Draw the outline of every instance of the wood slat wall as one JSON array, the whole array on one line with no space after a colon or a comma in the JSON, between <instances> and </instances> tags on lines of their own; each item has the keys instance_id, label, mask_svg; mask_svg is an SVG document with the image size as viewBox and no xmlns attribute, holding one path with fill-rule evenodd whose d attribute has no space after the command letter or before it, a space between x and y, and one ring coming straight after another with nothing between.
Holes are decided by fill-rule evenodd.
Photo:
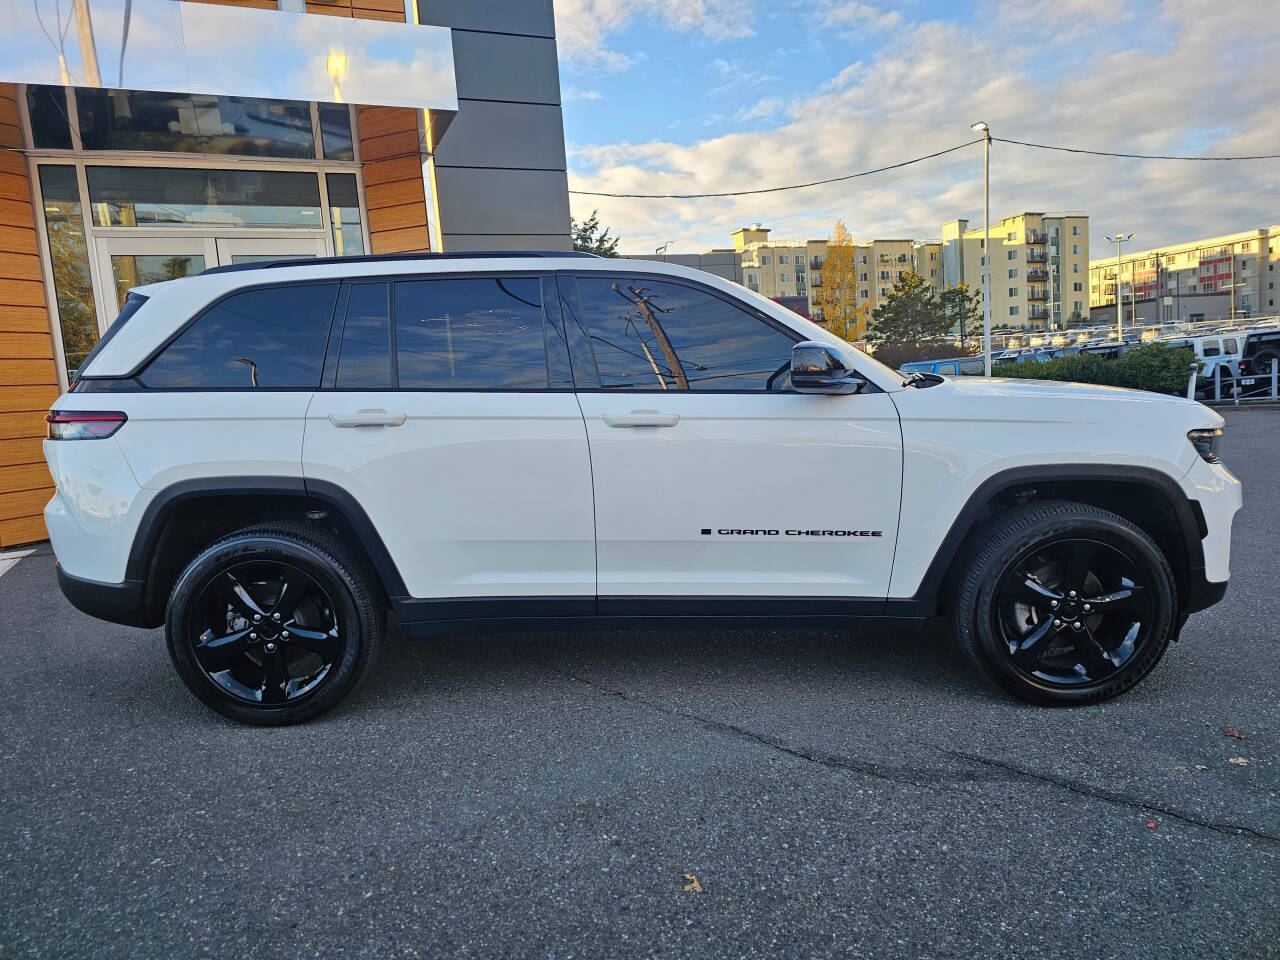
<instances>
[{"instance_id":1,"label":"wood slat wall","mask_svg":"<svg viewBox=\"0 0 1280 960\"><path fill-rule=\"evenodd\" d=\"M52 481L43 458L41 440L45 433L44 416L59 394L54 351L26 163L22 154L0 149L0 549L47 538L41 512L52 495ZM0 83L0 147L14 148L23 145L18 123L16 86Z\"/></svg>"}]
</instances>

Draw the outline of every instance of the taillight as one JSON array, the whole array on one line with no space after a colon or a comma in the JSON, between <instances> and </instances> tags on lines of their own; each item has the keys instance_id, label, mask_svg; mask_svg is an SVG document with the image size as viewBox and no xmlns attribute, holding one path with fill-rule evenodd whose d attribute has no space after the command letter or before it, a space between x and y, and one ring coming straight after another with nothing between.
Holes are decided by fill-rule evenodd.
<instances>
[{"instance_id":1,"label":"taillight","mask_svg":"<svg viewBox=\"0 0 1280 960\"><path fill-rule=\"evenodd\" d=\"M53 410L46 416L49 440L77 440L106 438L111 436L128 420L124 412L82 411L65 411Z\"/></svg>"}]
</instances>

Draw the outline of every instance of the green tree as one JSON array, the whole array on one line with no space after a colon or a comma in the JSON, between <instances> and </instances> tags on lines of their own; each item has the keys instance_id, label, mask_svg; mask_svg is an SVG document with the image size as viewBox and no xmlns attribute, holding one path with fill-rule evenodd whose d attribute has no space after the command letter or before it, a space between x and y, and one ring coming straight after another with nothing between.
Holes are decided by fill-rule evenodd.
<instances>
[{"instance_id":1,"label":"green tree","mask_svg":"<svg viewBox=\"0 0 1280 960\"><path fill-rule=\"evenodd\" d=\"M981 295L971 291L963 280L941 292L938 298L940 307L950 323L950 331L958 336L962 350L968 350L968 339L981 329L982 317Z\"/></svg>"},{"instance_id":2,"label":"green tree","mask_svg":"<svg viewBox=\"0 0 1280 960\"><path fill-rule=\"evenodd\" d=\"M572 246L575 251L587 252L606 257L617 257L618 238L610 238L608 229L601 229L597 210L593 210L592 214L587 220L580 222L571 219L571 230Z\"/></svg>"},{"instance_id":3,"label":"green tree","mask_svg":"<svg viewBox=\"0 0 1280 960\"><path fill-rule=\"evenodd\" d=\"M954 319L943 310L942 305L930 286L915 271L908 271L895 282L893 288L883 302L873 311L872 319L867 331L867 339L873 347L889 344L907 344L947 337Z\"/></svg>"}]
</instances>

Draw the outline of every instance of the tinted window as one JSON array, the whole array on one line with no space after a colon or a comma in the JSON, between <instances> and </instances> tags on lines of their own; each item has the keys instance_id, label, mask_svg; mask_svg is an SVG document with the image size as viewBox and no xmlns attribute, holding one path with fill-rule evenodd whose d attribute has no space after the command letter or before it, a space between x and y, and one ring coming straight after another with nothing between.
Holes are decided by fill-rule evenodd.
<instances>
[{"instance_id":1,"label":"tinted window","mask_svg":"<svg viewBox=\"0 0 1280 960\"><path fill-rule=\"evenodd\" d=\"M248 290L228 297L206 311L150 364L139 379L150 388L227 389L284 388L317 389L339 284L331 283Z\"/></svg>"},{"instance_id":2,"label":"tinted window","mask_svg":"<svg viewBox=\"0 0 1280 960\"><path fill-rule=\"evenodd\" d=\"M1237 349L1237 344L1235 338L1228 338L1223 340L1223 352L1226 354L1235 354Z\"/></svg>"},{"instance_id":3,"label":"tinted window","mask_svg":"<svg viewBox=\"0 0 1280 960\"><path fill-rule=\"evenodd\" d=\"M959 375L976 375L981 376L985 371L985 364L982 358L966 359L957 362Z\"/></svg>"},{"instance_id":4,"label":"tinted window","mask_svg":"<svg viewBox=\"0 0 1280 960\"><path fill-rule=\"evenodd\" d=\"M389 284L384 282L354 284L350 289L342 335L336 381L337 389L364 389L368 390L391 389L393 385L390 337Z\"/></svg>"},{"instance_id":5,"label":"tinted window","mask_svg":"<svg viewBox=\"0 0 1280 960\"><path fill-rule=\"evenodd\" d=\"M726 300L692 287L644 278L580 277L578 282L581 304L590 333L602 388L649 390L676 389L739 391L789 390L788 369L793 339Z\"/></svg>"},{"instance_id":6,"label":"tinted window","mask_svg":"<svg viewBox=\"0 0 1280 960\"><path fill-rule=\"evenodd\" d=\"M540 278L503 277L406 281L395 284L394 301L396 349L399 388L405 389L522 390L548 388Z\"/></svg>"},{"instance_id":7,"label":"tinted window","mask_svg":"<svg viewBox=\"0 0 1280 960\"><path fill-rule=\"evenodd\" d=\"M1218 343L1214 341L1205 341L1203 344L1203 356L1208 357L1216 357L1220 354Z\"/></svg>"}]
</instances>

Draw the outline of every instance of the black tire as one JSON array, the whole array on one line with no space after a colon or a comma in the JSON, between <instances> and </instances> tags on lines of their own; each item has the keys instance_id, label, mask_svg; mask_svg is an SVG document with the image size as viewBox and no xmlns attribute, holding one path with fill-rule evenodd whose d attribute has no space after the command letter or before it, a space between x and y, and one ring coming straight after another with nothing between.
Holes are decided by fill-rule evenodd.
<instances>
[{"instance_id":1,"label":"black tire","mask_svg":"<svg viewBox=\"0 0 1280 960\"><path fill-rule=\"evenodd\" d=\"M353 551L322 529L307 524L275 523L245 528L205 548L181 573L169 597L165 619L168 650L181 679L194 694L216 711L239 722L260 725L287 725L312 719L341 701L370 669L382 634L385 606L364 563Z\"/></svg>"},{"instance_id":2,"label":"black tire","mask_svg":"<svg viewBox=\"0 0 1280 960\"><path fill-rule=\"evenodd\" d=\"M1123 517L1091 505L1062 501L1043 501L1001 512L974 533L958 562L959 573L952 599L953 628L960 646L976 666L1001 688L1028 702L1046 705L1079 705L1106 701L1131 688L1148 674L1164 654L1176 629L1177 603L1175 579L1163 552L1147 534Z\"/></svg>"}]
</instances>

